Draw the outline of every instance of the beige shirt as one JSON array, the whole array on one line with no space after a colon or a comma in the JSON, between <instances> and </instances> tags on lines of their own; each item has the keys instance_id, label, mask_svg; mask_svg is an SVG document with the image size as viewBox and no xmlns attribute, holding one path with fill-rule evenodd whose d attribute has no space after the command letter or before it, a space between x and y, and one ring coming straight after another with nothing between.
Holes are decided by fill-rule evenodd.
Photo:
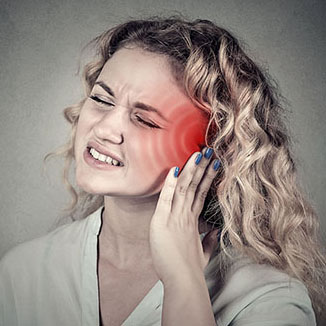
<instances>
[{"instance_id":1,"label":"beige shirt","mask_svg":"<svg viewBox=\"0 0 326 326\"><path fill-rule=\"evenodd\" d=\"M101 224L101 208L85 219L61 226L46 235L19 245L10 250L0 261L0 326L77 326L99 326L99 303L97 269L97 250L98 236ZM223 282L217 282L219 276L214 273L214 259L212 259L204 272L217 325L225 326L256 325L298 325L316 325L314 313L307 291L303 284L268 266L249 263L242 263L230 271ZM161 326L161 319L164 290L162 282L158 281L124 322L122 326Z\"/></svg>"}]
</instances>

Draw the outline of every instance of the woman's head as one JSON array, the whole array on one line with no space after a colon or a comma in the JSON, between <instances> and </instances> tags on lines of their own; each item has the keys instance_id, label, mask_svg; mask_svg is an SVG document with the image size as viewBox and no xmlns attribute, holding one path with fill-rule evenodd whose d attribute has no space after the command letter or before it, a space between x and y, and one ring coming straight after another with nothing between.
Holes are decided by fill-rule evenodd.
<instances>
[{"instance_id":1,"label":"woman's head","mask_svg":"<svg viewBox=\"0 0 326 326\"><path fill-rule=\"evenodd\" d=\"M129 195L143 195L157 193L169 169L175 165L182 167L190 155L205 144L205 136L210 115L210 106L202 100L207 99L207 88L210 70L215 75L217 63L212 65L211 51L212 46L217 46L216 35L207 31L214 26L208 22L192 24L176 19L172 20L132 21L110 30L96 39L99 57L96 61L88 65L85 72L88 98L73 119L74 130L78 124L76 144L78 148L73 151L76 159L77 175L77 183L84 190L94 194ZM90 166L85 166L81 153L88 145L90 139L100 146L118 157L127 156L124 166L102 169L93 176ZM105 106L93 97L98 93L100 98L109 98L108 102L112 104L110 113L106 113L106 134L102 136L97 130L103 129L104 123L93 125L94 129L84 136L84 143L80 144L81 126L86 121L93 121L87 112L94 113L90 108ZM161 116L156 115L155 127L151 129L147 126L142 128L133 128L135 124L127 123L141 117L139 106L134 106L138 101L159 109ZM116 133L120 133L121 143L119 144L105 139L112 130L112 122ZM115 115L112 110L113 106L122 110L113 110L119 114L124 111L126 117L129 110L130 120L121 118L118 122L111 118ZM154 113L142 113L145 121L153 121ZM114 176L119 178L121 187L117 187ZM104 114L99 114L94 120L99 121ZM110 96L104 89L111 89ZM118 131L120 122L122 129Z\"/></svg>"},{"instance_id":2,"label":"woman's head","mask_svg":"<svg viewBox=\"0 0 326 326\"><path fill-rule=\"evenodd\" d=\"M162 182L169 168L174 165L183 165L192 152L198 150L205 144L214 147L216 153L227 166L230 160L223 161L225 150L229 150L230 140L235 119L238 109L237 97L241 87L245 88L249 86L248 93L258 84L257 77L264 84L263 77L242 51L230 33L206 20L197 20L193 22L188 22L178 18L166 19L156 19L131 21L113 28L96 38L97 58L86 66L84 74L86 83L86 99L78 107L70 108L66 111L66 118L73 124L73 131L70 154L75 155L74 140L77 125L82 109L89 107L91 102L95 107L94 100L90 102L89 97L97 90L104 90L100 86L99 81L104 75L109 84L115 82L109 68L119 63L120 54L138 50L136 57L141 52L147 59L149 72L149 61L156 57L156 67L152 71L161 77L165 76L170 81L157 80L156 83L150 83L153 89L148 89L147 94L154 91L150 104L160 101L161 110L167 111L172 107L174 116L171 120L174 124L174 130L165 128L165 133L160 130L143 133L142 137L155 135L149 146L144 141L142 149L152 157L146 161L150 170L154 172L151 179L148 175L143 175L142 180L147 179L153 191L157 190ZM171 94L172 89L179 94L178 101L182 97L187 103L187 108L176 110L175 94ZM86 186L84 181L80 180L79 185L93 193L105 193ZM241 76L238 72L231 71L237 60L242 66ZM128 58L129 65L134 67L136 61L132 54ZM123 89L118 96L132 96L131 100L135 102L135 96L125 93ZM135 78L125 71L129 84ZM258 117L261 122L265 120L263 115L257 110ZM80 174L77 167L77 182L83 175L80 168ZM117 106L126 107L127 103L121 104L118 98ZM164 94L159 94L159 88L165 88ZM119 156L122 145L119 150L111 149ZM137 97L141 100L141 95L138 91ZM143 79L151 80L144 75ZM180 122L178 127L175 122ZM193 109L197 106L197 112ZM250 108L252 114L254 108ZM92 138L96 136L87 135ZM118 168L114 169L120 172Z\"/></svg>"},{"instance_id":3,"label":"woman's head","mask_svg":"<svg viewBox=\"0 0 326 326\"><path fill-rule=\"evenodd\" d=\"M174 166L182 166L190 155L204 145L207 117L191 101L178 86L171 72L171 68L165 56L146 51L134 45L125 46L119 49L107 60L81 109L78 120L75 143L76 181L83 190L95 194L102 194L118 196L148 196L158 193L170 168ZM112 161L113 157L120 162Z\"/></svg>"}]
</instances>

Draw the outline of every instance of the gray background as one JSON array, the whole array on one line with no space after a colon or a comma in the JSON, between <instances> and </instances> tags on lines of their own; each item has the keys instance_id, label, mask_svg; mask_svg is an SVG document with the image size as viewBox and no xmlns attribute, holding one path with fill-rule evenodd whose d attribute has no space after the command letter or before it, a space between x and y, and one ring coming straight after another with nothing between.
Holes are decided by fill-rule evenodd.
<instances>
[{"instance_id":1,"label":"gray background","mask_svg":"<svg viewBox=\"0 0 326 326\"><path fill-rule=\"evenodd\" d=\"M239 0L193 1L180 0L150 1L75 0L61 1L13 1L1 1L0 32L1 105L0 134L1 153L0 158L1 179L0 200L0 257L10 248L16 244L46 233L56 219L63 214L62 209L69 200L69 196L60 182L61 160L55 160L49 165L47 174L42 173L42 160L45 154L66 141L70 128L61 115L63 108L78 101L82 93L80 77L76 75L81 48L90 40L108 27L132 17L160 14L168 15L180 12L189 18L203 18L210 19L232 31L247 44L251 55L264 65L268 65L270 74L278 81L283 94L287 99L291 113L289 117L290 127L294 137L294 149L299 165L300 181L321 218L321 235L325 245L326 213L324 161L326 156L325 135L325 79L326 64L325 23L326 1L243 1Z\"/></svg>"}]
</instances>

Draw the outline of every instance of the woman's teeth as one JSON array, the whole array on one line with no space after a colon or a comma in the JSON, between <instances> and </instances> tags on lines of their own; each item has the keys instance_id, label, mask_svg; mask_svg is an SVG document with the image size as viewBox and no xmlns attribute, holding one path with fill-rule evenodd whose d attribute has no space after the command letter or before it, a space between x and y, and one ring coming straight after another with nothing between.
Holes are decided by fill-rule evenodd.
<instances>
[{"instance_id":1,"label":"woman's teeth","mask_svg":"<svg viewBox=\"0 0 326 326\"><path fill-rule=\"evenodd\" d=\"M105 155L98 152L93 148L91 148L89 152L95 159L101 161L101 162L105 162L112 165L117 166L122 166L122 163L110 157Z\"/></svg>"}]
</instances>

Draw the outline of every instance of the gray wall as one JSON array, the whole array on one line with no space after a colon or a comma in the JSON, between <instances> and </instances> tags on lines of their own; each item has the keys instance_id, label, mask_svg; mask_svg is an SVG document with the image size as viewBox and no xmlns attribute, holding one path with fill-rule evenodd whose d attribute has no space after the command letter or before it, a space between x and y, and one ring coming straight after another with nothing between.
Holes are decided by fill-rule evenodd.
<instances>
[{"instance_id":1,"label":"gray wall","mask_svg":"<svg viewBox=\"0 0 326 326\"><path fill-rule=\"evenodd\" d=\"M325 138L325 76L326 72L325 19L326 1L264 1L220 0L188 1L184 0L146 1L79 0L57 1L9 1L1 1L0 33L1 101L0 138L1 154L0 159L1 179L0 200L0 256L17 243L45 234L56 218L62 214L61 208L70 199L59 179L61 161L55 161L49 165L48 175L42 174L42 159L45 154L64 142L68 136L69 128L61 113L64 107L76 102L82 94L80 80L76 73L81 49L87 42L106 28L127 18L158 14L172 14L178 11L191 18L208 18L228 28L247 43L253 56L264 64L268 64L270 73L278 82L292 110L289 120L295 139L295 152L299 162L300 176L303 186L321 217L321 234L325 243L326 218L325 177L324 165L326 153Z\"/></svg>"}]
</instances>

